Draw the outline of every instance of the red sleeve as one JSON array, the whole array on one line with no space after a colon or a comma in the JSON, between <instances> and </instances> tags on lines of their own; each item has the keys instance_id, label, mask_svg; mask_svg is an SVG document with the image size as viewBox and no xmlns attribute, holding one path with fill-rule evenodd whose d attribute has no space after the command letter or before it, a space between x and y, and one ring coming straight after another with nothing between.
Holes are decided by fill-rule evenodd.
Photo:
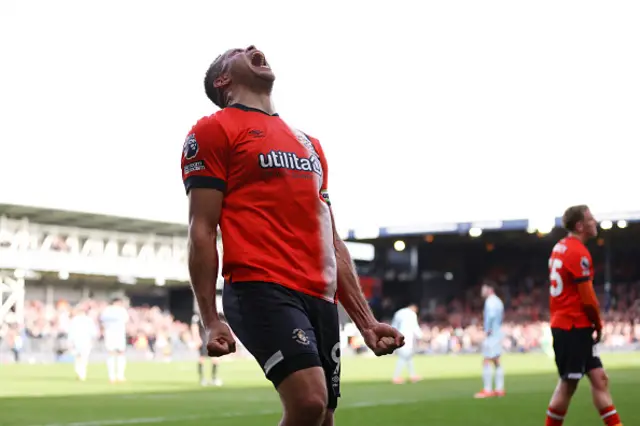
<instances>
[{"instance_id":1,"label":"red sleeve","mask_svg":"<svg viewBox=\"0 0 640 426\"><path fill-rule=\"evenodd\" d=\"M323 173L322 176L322 183L320 191L320 194L323 200L330 206L331 204L328 191L328 164L320 143L317 139L311 139L316 150L321 164Z\"/></svg>"},{"instance_id":2,"label":"red sleeve","mask_svg":"<svg viewBox=\"0 0 640 426\"><path fill-rule=\"evenodd\" d=\"M227 187L229 152L230 153L229 141L223 128L214 115L201 120L194 126L184 142L181 162L183 182L187 193L194 188L207 188L214 189L224 192Z\"/></svg>"},{"instance_id":3,"label":"red sleeve","mask_svg":"<svg viewBox=\"0 0 640 426\"><path fill-rule=\"evenodd\" d=\"M589 281L591 280L591 257L586 249L571 250L565 260L565 267L573 279L575 283L579 283Z\"/></svg>"}]
</instances>

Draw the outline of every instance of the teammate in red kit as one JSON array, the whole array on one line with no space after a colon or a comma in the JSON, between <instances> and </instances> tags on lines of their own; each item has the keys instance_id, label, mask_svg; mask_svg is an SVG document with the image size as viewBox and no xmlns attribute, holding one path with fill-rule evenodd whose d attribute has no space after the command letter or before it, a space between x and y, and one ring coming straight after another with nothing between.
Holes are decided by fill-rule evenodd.
<instances>
[{"instance_id":1,"label":"teammate in red kit","mask_svg":"<svg viewBox=\"0 0 640 426\"><path fill-rule=\"evenodd\" d=\"M275 77L263 53L251 46L245 49L232 49L217 58L206 73L204 84L207 97L222 110L199 121L189 133L184 144L182 158L182 177L189 200L189 267L192 284L203 322L209 335L207 347L209 356L222 356L235 351L235 342L227 325L220 320L215 305L215 287L218 264L216 237L218 225L222 233L224 290L223 307L229 326L259 363L281 397L284 413L280 426L330 426L340 393L340 342L337 301L341 302L361 332L367 344L377 356L389 354L404 344L404 338L396 329L376 321L361 291L353 263L346 247L335 231L327 184L327 163L319 142L286 124L276 113L270 97Z\"/></svg>"},{"instance_id":2,"label":"teammate in red kit","mask_svg":"<svg viewBox=\"0 0 640 426\"><path fill-rule=\"evenodd\" d=\"M560 378L547 411L546 426L561 426L580 379L586 374L590 380L593 401L606 426L622 426L621 420L614 406L608 386L608 379L597 351L597 345L601 339L602 321L600 315L599 304L593 288L593 279L594 275L591 256L585 244L588 240L597 236L597 223L586 204L568 208L563 215L563 225L570 234L555 245L549 260L550 282L550 303L551 325L556 363Z\"/></svg>"}]
</instances>

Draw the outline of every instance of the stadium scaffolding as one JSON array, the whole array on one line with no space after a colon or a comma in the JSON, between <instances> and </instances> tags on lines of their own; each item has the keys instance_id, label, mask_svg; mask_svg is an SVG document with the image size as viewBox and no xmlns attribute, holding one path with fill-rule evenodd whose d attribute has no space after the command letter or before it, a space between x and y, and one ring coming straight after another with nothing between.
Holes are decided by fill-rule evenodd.
<instances>
[{"instance_id":1,"label":"stadium scaffolding","mask_svg":"<svg viewBox=\"0 0 640 426\"><path fill-rule=\"evenodd\" d=\"M8 275L0 272L0 325L2 325L9 313L13 311L14 316L14 322L22 324L24 320L25 286L25 282L23 278L13 278Z\"/></svg>"}]
</instances>

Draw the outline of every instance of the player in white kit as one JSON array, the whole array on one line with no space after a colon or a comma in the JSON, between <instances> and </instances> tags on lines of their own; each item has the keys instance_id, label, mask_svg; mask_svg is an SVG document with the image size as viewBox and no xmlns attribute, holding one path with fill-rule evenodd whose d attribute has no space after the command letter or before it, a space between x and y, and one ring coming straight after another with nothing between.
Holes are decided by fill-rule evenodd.
<instances>
[{"instance_id":1,"label":"player in white kit","mask_svg":"<svg viewBox=\"0 0 640 426\"><path fill-rule=\"evenodd\" d=\"M483 343L482 351L483 355L483 390L475 394L475 398L487 398L497 396L501 397L505 395L504 384L504 371L500 361L502 350L503 335L501 331L504 314L504 305L500 298L496 295L493 287L488 284L484 284L481 289L481 295L485 299L484 310L484 329L486 337ZM494 371L495 373L495 390L493 386L494 382Z\"/></svg>"},{"instance_id":2,"label":"player in white kit","mask_svg":"<svg viewBox=\"0 0 640 426\"><path fill-rule=\"evenodd\" d=\"M95 339L97 338L98 332L95 322L88 316L83 308L77 307L72 311L72 317L69 323L68 330L68 339L74 358L74 366L77 377L80 381L85 381L87 376L87 369L89 356Z\"/></svg>"},{"instance_id":3,"label":"player in white kit","mask_svg":"<svg viewBox=\"0 0 640 426\"><path fill-rule=\"evenodd\" d=\"M111 383L125 381L126 358L125 356L126 344L126 326L129 320L129 316L127 310L124 305L124 301L121 298L117 297L112 300L111 305L107 306L103 311L100 317L100 320L103 332L105 347L108 352L107 364L109 379Z\"/></svg>"},{"instance_id":4,"label":"player in white kit","mask_svg":"<svg viewBox=\"0 0 640 426\"><path fill-rule=\"evenodd\" d=\"M420 377L416 374L413 362L413 358L415 351L415 341L423 338L423 334L419 324L417 313L418 313L418 305L412 304L407 307L401 309L396 312L392 321L392 327L396 328L399 332L405 336L405 345L394 352L398 358L393 380L394 383L399 384L405 383L401 375L404 369L407 368L409 373L409 377L412 382L420 381Z\"/></svg>"}]
</instances>

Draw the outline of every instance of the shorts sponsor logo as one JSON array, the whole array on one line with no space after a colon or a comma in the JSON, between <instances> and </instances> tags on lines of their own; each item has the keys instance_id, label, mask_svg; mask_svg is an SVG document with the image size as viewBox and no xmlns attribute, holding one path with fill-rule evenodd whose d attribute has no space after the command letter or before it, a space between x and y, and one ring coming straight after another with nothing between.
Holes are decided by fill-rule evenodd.
<instances>
[{"instance_id":1,"label":"shorts sponsor logo","mask_svg":"<svg viewBox=\"0 0 640 426\"><path fill-rule=\"evenodd\" d=\"M183 146L183 155L186 160L189 160L195 158L199 150L199 147L194 134L189 134L186 139Z\"/></svg>"},{"instance_id":2,"label":"shorts sponsor logo","mask_svg":"<svg viewBox=\"0 0 640 426\"><path fill-rule=\"evenodd\" d=\"M191 163L187 164L183 167L183 172L186 176L187 175L194 172L199 171L205 170L206 168L203 161L202 160Z\"/></svg>"},{"instance_id":3,"label":"shorts sponsor logo","mask_svg":"<svg viewBox=\"0 0 640 426\"><path fill-rule=\"evenodd\" d=\"M309 338L306 334L302 329L297 328L293 330L292 335L292 339L299 343L300 344L305 345L305 346L310 344Z\"/></svg>"},{"instance_id":4,"label":"shorts sponsor logo","mask_svg":"<svg viewBox=\"0 0 640 426\"><path fill-rule=\"evenodd\" d=\"M263 169L282 169L305 172L313 172L322 178L323 170L319 158L316 154L312 154L307 158L300 158L296 153L281 151L271 151L267 153L261 153L258 158L260 167Z\"/></svg>"}]
</instances>

